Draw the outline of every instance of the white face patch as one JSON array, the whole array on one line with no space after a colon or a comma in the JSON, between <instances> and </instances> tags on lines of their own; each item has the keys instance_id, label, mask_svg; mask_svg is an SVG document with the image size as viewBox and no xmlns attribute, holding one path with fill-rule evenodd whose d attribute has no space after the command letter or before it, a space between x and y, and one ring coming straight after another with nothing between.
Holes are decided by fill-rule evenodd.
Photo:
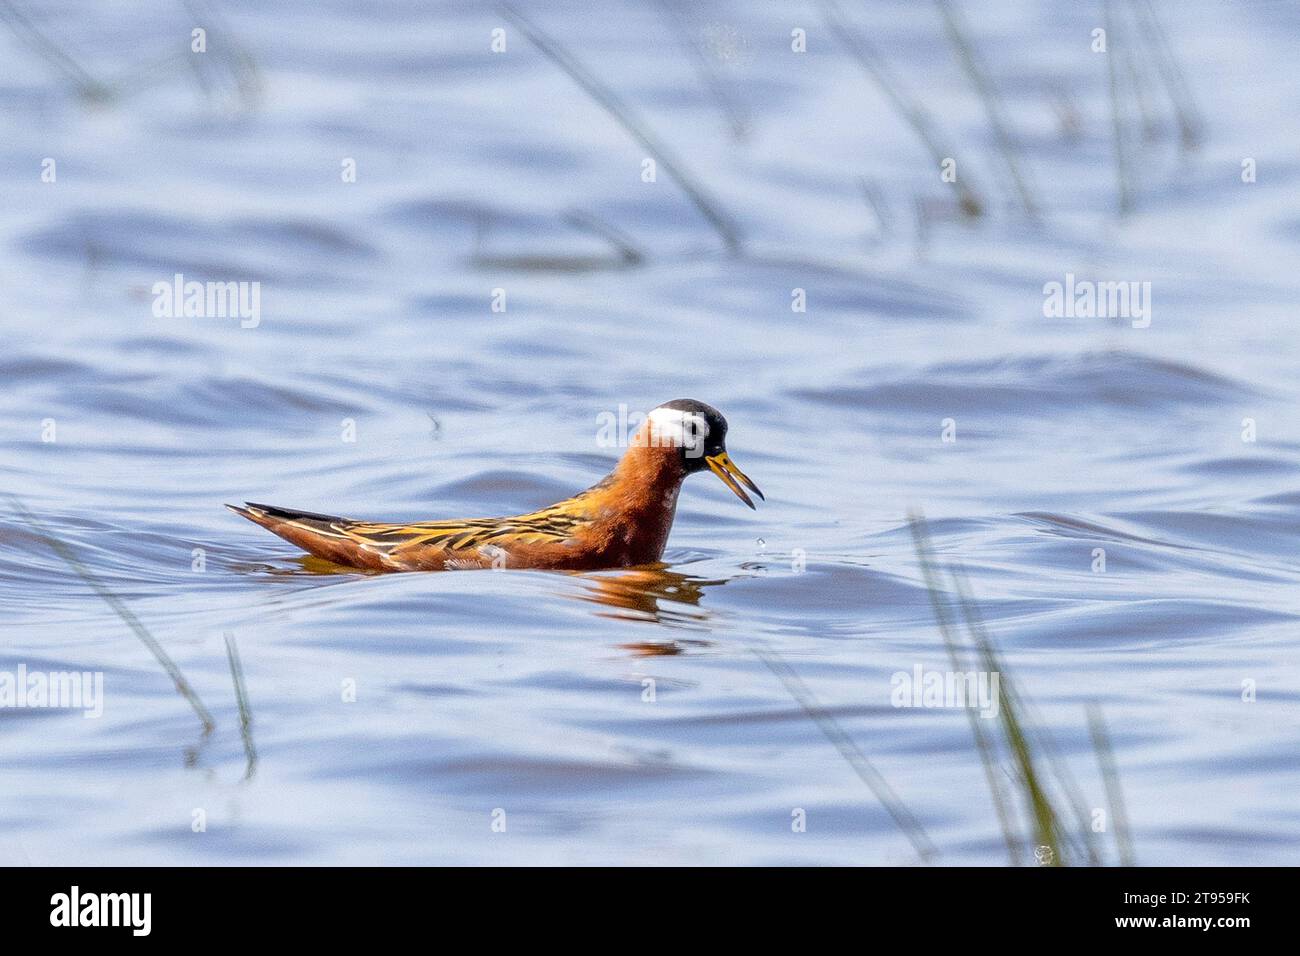
<instances>
[{"instance_id":1,"label":"white face patch","mask_svg":"<svg viewBox=\"0 0 1300 956\"><path fill-rule=\"evenodd\" d=\"M655 447L679 447L685 449L686 457L698 457L703 454L705 438L708 432L708 424L699 413L664 407L658 407L651 411L647 417L650 428L650 446Z\"/></svg>"}]
</instances>

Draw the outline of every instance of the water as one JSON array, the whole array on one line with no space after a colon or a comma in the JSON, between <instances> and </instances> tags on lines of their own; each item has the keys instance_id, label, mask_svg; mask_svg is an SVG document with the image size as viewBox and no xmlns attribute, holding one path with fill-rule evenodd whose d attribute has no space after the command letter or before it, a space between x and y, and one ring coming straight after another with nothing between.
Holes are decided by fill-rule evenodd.
<instances>
[{"instance_id":1,"label":"water","mask_svg":"<svg viewBox=\"0 0 1300 956\"><path fill-rule=\"evenodd\" d=\"M58 68L0 29L0 278L5 294L0 399L1 484L158 638L216 720L210 734L125 623L5 500L0 508L1 669L102 671L104 713L0 709L0 859L8 863L915 863L911 844L777 674L786 666L914 813L945 863L1002 863L1008 859L965 713L890 706L891 674L948 667L905 518L924 508L939 560L961 563L1004 662L1091 808L1108 806L1083 708L1095 700L1106 715L1139 863L1291 863L1300 843L1300 673L1295 652L1300 440L1294 323L1300 226L1293 56L1300 20L1286 3L1161 5L1206 128L1200 150L1181 154L1151 56L1132 58L1163 129L1150 143L1131 142L1137 212L1118 221L1105 61L1087 47L1101 10L1073 3L962 3L1020 138L1047 218L1037 229L1017 217L985 117L929 5L886 3L852 13L954 139L959 172L994 198L983 222L915 224L914 199L945 200L935 167L807 6L712 4L670 19L660 4L622 4L598 19L580 4L539 5L529 14L622 95L742 225L747 254L732 258L665 170L642 182L643 149L498 15L475 9L280 2L236 5L210 26L208 59L186 65L192 19L180 6L144 0L128 5L20 4L38 26L105 82L160 64L111 103L88 103ZM598 416L682 397L704 399L729 416L731 453L768 495L752 513L707 474L687 482L663 572L330 574L220 505L246 499L365 518L424 519L527 511L590 485L618 455L597 443ZM151 287L174 276L261 283L261 319L153 317ZM1043 317L1044 283L1085 280L1151 282L1151 321ZM261 97L246 105L221 57L233 30L256 60ZM238 644L253 718L251 774L223 634ZM699 39L709 69L749 131L740 141L680 37ZM618 229L645 258L632 266L601 236L564 220L577 210ZM1064 84L1080 118L1078 142L1063 137L1048 93ZM881 195L889 227L879 228L858 178ZM790 52L793 27L809 31L808 53ZM505 54L488 49L495 26L508 26ZM1257 160L1258 182L1241 182L1242 158Z\"/></svg>"}]
</instances>

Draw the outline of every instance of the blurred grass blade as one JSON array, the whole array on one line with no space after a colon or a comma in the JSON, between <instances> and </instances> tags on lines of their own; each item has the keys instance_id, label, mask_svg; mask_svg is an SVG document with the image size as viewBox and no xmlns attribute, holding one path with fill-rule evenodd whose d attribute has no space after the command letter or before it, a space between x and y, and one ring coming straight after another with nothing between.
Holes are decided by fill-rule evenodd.
<instances>
[{"instance_id":1,"label":"blurred grass blade","mask_svg":"<svg viewBox=\"0 0 1300 956\"><path fill-rule=\"evenodd\" d=\"M718 109L730 127L733 138L738 141L742 140L749 134L750 122L747 110L720 75L699 40L692 35L687 25L680 0L657 0L664 18L687 53L697 73Z\"/></svg>"},{"instance_id":2,"label":"blurred grass blade","mask_svg":"<svg viewBox=\"0 0 1300 956\"><path fill-rule=\"evenodd\" d=\"M95 578L68 545L46 530L43 524L11 493L9 497L14 509L42 540L73 569L76 574L109 605L160 663L174 683L177 690L188 702L202 723L205 733L210 732L215 726L215 721L171 657L120 598Z\"/></svg>"},{"instance_id":3,"label":"blurred grass blade","mask_svg":"<svg viewBox=\"0 0 1300 956\"><path fill-rule=\"evenodd\" d=\"M835 0L818 0L818 6L829 31L834 34L850 56L885 96L898 114L909 126L931 157L936 169L940 169L945 159L953 157L955 152L941 145L939 137L926 110L890 73L883 58L850 23ZM985 204L962 175L955 182L959 205L965 215L972 217L983 215Z\"/></svg>"},{"instance_id":4,"label":"blurred grass blade","mask_svg":"<svg viewBox=\"0 0 1300 956\"><path fill-rule=\"evenodd\" d=\"M559 67L611 116L645 149L654 156L657 162L678 184L717 233L730 254L739 254L742 250L742 240L738 229L679 160L649 130L626 103L609 87L597 78L553 38L545 33L513 7L506 5L500 8L503 15L521 31L538 50Z\"/></svg>"},{"instance_id":5,"label":"blurred grass blade","mask_svg":"<svg viewBox=\"0 0 1300 956\"><path fill-rule=\"evenodd\" d=\"M923 514L915 509L909 512L909 527L933 612L947 651L952 669L956 672L963 672L967 669L955 634L955 628L944 600L927 528ZM1018 866L1022 863L1021 840L1016 831L1009 797L1006 793L999 773L996 752L988 731L973 708L965 708L1007 849L1011 865Z\"/></svg>"},{"instance_id":6,"label":"blurred grass blade","mask_svg":"<svg viewBox=\"0 0 1300 956\"><path fill-rule=\"evenodd\" d=\"M1118 198L1118 208L1120 215L1126 215L1133 209L1133 202L1126 142L1126 125L1124 120L1116 58L1118 54L1119 38L1114 31L1114 19L1112 15L1112 0L1103 0L1103 18L1107 47L1105 57L1108 82L1109 101L1112 124L1113 150Z\"/></svg>"},{"instance_id":7,"label":"blurred grass blade","mask_svg":"<svg viewBox=\"0 0 1300 956\"><path fill-rule=\"evenodd\" d=\"M1002 661L973 597L963 569L957 564L942 568L935 558L927 526L919 509L909 511L909 527L932 608L955 673L967 673L967 661L957 634L959 624L964 627L980 671L998 676L1000 746L996 746L969 706L972 728L1013 864L1020 863L1018 831L1011 808L1012 801L1003 794L1001 778L996 773L1001 753L1011 761L1036 849L1035 856L1039 864L1063 866L1078 858L1097 866L1101 861L1084 800L1064 761L1058 759L1050 734L1033 731L1033 707L1019 695L1016 683ZM1078 822L1077 832L1067 827L1043 769L1045 762L1056 779L1056 784ZM960 621L954 620L941 579L945 570L960 610Z\"/></svg>"},{"instance_id":8,"label":"blurred grass blade","mask_svg":"<svg viewBox=\"0 0 1300 956\"><path fill-rule=\"evenodd\" d=\"M1134 20L1136 14L1130 2L1128 22L1123 29L1134 37L1135 43L1120 44L1117 49L1137 110L1144 143L1153 141L1158 137L1161 125L1150 100L1149 92L1154 86L1148 74L1144 58L1137 48L1136 39L1141 35L1142 25ZM1125 17L1117 11L1117 22Z\"/></svg>"},{"instance_id":9,"label":"blurred grass blade","mask_svg":"<svg viewBox=\"0 0 1300 956\"><path fill-rule=\"evenodd\" d=\"M1105 789L1119 857L1119 865L1128 867L1135 865L1135 857L1125 805L1109 736L1100 706L1094 702L1087 705L1088 720L1094 748L1097 755Z\"/></svg>"},{"instance_id":10,"label":"blurred grass blade","mask_svg":"<svg viewBox=\"0 0 1300 956\"><path fill-rule=\"evenodd\" d=\"M112 89L93 77L85 68L57 43L46 35L12 0L0 0L0 19L5 22L16 36L44 60L58 70L77 87L78 93L86 99L101 101L111 99Z\"/></svg>"},{"instance_id":11,"label":"blurred grass blade","mask_svg":"<svg viewBox=\"0 0 1300 956\"><path fill-rule=\"evenodd\" d=\"M906 836L923 862L931 862L939 853L920 823L854 741L829 712L819 705L811 691L789 664L774 653L761 638L754 637L749 640L750 648L779 680L794 700L834 746L860 779L866 784Z\"/></svg>"},{"instance_id":12,"label":"blurred grass blade","mask_svg":"<svg viewBox=\"0 0 1300 956\"><path fill-rule=\"evenodd\" d=\"M1013 138L1003 112L1000 96L988 72L979 59L961 14L949 0L935 0L949 38L958 53L958 59L979 95L996 142L1025 214L1033 220L1039 217L1039 206L1027 179L1020 166L1020 146Z\"/></svg>"},{"instance_id":13,"label":"blurred grass blade","mask_svg":"<svg viewBox=\"0 0 1300 956\"><path fill-rule=\"evenodd\" d=\"M1042 756L1056 778L1061 791L1075 815L1081 836L1078 840L1060 824L1061 813L1049 802L1056 823L1055 828L1058 841L1087 857L1091 865L1098 865L1101 861L1093 840L1086 807L1081 792L1064 762L1058 759L1050 734L1043 731L1032 733L1029 728L1034 725L1032 707L1019 694L1013 679L998 655L972 594L963 567L956 563L949 570L962 612L964 622L988 668L1001 674L1000 688L1011 705L1010 714L1024 730L1028 753Z\"/></svg>"},{"instance_id":14,"label":"blurred grass blade","mask_svg":"<svg viewBox=\"0 0 1300 956\"><path fill-rule=\"evenodd\" d=\"M240 719L241 736L246 756L246 770L243 780L251 779L255 772L257 761L257 755L251 734L252 718L251 709L248 700L242 664L234 636L231 632L224 632L224 638Z\"/></svg>"},{"instance_id":15,"label":"blurred grass blade","mask_svg":"<svg viewBox=\"0 0 1300 956\"><path fill-rule=\"evenodd\" d=\"M578 209L565 214L562 220L572 227L599 237L609 244L617 253L621 261L628 266L640 265L644 260L644 255L631 238L612 224L598 217L593 213Z\"/></svg>"},{"instance_id":16,"label":"blurred grass blade","mask_svg":"<svg viewBox=\"0 0 1300 956\"><path fill-rule=\"evenodd\" d=\"M206 65L206 57L214 55L228 70L240 103L246 109L254 109L261 100L264 84L256 59L242 42L237 34L206 0L180 0L195 24L205 27L210 35L211 53L202 58L190 57L200 86L206 94L211 90L211 84L202 72Z\"/></svg>"},{"instance_id":17,"label":"blurred grass blade","mask_svg":"<svg viewBox=\"0 0 1300 956\"><path fill-rule=\"evenodd\" d=\"M1157 15L1151 0L1132 0L1133 9L1141 19L1146 31L1153 39L1154 54L1153 58L1165 84L1180 130L1180 143L1185 150L1193 150L1199 146L1203 133L1204 123L1196 106L1185 78L1162 24Z\"/></svg>"},{"instance_id":18,"label":"blurred grass blade","mask_svg":"<svg viewBox=\"0 0 1300 956\"><path fill-rule=\"evenodd\" d=\"M865 203L872 211L877 225L875 239L885 238L891 231L891 222L883 199L877 186L863 176L858 178L859 189Z\"/></svg>"}]
</instances>

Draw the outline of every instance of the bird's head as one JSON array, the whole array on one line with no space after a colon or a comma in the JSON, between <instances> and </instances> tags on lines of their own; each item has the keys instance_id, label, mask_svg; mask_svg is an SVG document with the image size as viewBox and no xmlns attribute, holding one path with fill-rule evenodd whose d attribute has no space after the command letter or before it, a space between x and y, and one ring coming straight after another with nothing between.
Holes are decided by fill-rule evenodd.
<instances>
[{"instance_id":1,"label":"bird's head","mask_svg":"<svg viewBox=\"0 0 1300 956\"><path fill-rule=\"evenodd\" d=\"M726 420L718 410L702 402L681 398L659 406L650 412L639 437L652 447L664 449L663 453L676 455L684 474L710 470L751 509L756 507L744 489L747 488L763 500L763 493L730 459L725 442L728 426Z\"/></svg>"}]
</instances>

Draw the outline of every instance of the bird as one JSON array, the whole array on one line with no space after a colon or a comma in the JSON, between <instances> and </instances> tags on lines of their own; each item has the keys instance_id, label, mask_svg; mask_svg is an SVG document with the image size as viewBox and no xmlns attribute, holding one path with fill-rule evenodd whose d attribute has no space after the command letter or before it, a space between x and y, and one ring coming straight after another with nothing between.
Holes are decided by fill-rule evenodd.
<instances>
[{"instance_id":1,"label":"bird","mask_svg":"<svg viewBox=\"0 0 1300 956\"><path fill-rule=\"evenodd\" d=\"M225 506L315 556L343 566L376 572L462 570L488 568L586 571L655 565L661 560L675 516L678 497L684 479L695 472L712 471L747 507L756 508L746 489L766 501L758 486L730 460L725 441L729 424L716 408L692 399L678 399L653 408L628 442L628 449L610 474L588 489L537 511L513 516L404 523L370 522L250 502Z\"/></svg>"}]
</instances>

